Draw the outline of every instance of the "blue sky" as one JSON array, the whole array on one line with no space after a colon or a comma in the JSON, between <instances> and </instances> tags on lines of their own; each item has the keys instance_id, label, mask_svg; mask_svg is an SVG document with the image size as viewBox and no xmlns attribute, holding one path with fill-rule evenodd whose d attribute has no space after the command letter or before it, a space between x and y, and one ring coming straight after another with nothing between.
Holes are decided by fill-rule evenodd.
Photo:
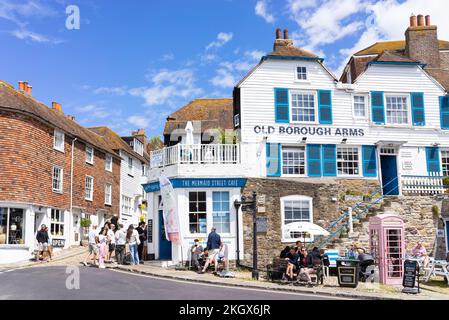
<instances>
[{"instance_id":1,"label":"blue sky","mask_svg":"<svg viewBox=\"0 0 449 320\"><path fill-rule=\"evenodd\" d=\"M85 126L108 125L123 136L138 128L145 128L149 136L161 134L165 117L195 97L231 97L232 88L259 60L262 55L272 50L275 27L288 28L295 43L326 58L325 63L337 74L351 53L379 40L390 39L402 39L411 13L431 14L433 22L440 27L440 38L449 39L449 23L443 13L447 11L445 0L422 1L417 0L183 0L150 1L146 0L85 0L81 1L49 0L0 0L0 39L2 54L0 61L0 78L16 86L18 80L28 80L33 87L33 96L49 106L52 101L61 102L65 114L74 115L78 122ZM67 30L66 25L66 8L75 4L80 10L81 22L79 30Z\"/></svg>"}]
</instances>

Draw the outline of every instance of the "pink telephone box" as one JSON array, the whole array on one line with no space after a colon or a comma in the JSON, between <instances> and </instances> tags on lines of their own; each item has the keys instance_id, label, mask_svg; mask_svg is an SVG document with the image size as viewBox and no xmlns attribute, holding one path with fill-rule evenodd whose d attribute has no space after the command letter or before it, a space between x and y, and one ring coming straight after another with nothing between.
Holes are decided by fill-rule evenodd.
<instances>
[{"instance_id":1,"label":"pink telephone box","mask_svg":"<svg viewBox=\"0 0 449 320\"><path fill-rule=\"evenodd\" d=\"M379 279L381 284L396 285L401 285L403 280L403 267L405 256L404 221L403 219L396 215L390 214L384 214L370 218L369 222L370 242L370 249L376 263L379 267Z\"/></svg>"}]
</instances>

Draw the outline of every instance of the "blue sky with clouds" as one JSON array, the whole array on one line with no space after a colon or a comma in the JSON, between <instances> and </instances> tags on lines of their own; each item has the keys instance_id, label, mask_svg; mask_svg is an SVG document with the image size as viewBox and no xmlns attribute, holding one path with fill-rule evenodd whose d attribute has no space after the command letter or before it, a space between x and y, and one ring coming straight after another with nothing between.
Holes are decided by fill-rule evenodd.
<instances>
[{"instance_id":1,"label":"blue sky with clouds","mask_svg":"<svg viewBox=\"0 0 449 320\"><path fill-rule=\"evenodd\" d=\"M411 13L431 14L433 22L440 27L440 39L449 39L449 22L445 16L447 0L212 0L172 0L158 1L136 0L84 0L80 1L50 0L0 0L0 41L1 45L0 78L16 86L18 80L28 80L33 87L33 96L48 105L53 101L60 101L66 114L75 115L77 121L86 126L107 125L123 135L137 128L145 128L149 136L161 134L165 118L172 112L196 97L230 97L234 86L259 60L263 54L271 51L276 27L288 28L295 43L326 58L325 63L337 74L351 53L379 40L402 39ZM80 8L81 22L79 31L66 29L66 7L76 5Z\"/></svg>"}]
</instances>

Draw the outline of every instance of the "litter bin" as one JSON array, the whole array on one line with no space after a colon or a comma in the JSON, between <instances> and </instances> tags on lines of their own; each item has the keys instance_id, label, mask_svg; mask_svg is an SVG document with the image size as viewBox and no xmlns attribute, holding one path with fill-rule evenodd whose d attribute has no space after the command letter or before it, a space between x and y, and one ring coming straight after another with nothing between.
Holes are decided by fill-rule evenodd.
<instances>
[{"instance_id":1,"label":"litter bin","mask_svg":"<svg viewBox=\"0 0 449 320\"><path fill-rule=\"evenodd\" d=\"M358 285L359 276L359 272L360 268L358 260L350 259L337 259L336 263L337 263L338 278L339 286L344 287L356 288Z\"/></svg>"}]
</instances>

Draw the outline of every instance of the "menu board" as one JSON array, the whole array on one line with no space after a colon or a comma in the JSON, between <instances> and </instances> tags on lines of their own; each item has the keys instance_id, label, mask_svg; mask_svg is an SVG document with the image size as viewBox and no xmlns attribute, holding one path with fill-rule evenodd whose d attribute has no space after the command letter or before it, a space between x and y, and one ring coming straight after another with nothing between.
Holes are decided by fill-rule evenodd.
<instances>
[{"instance_id":1,"label":"menu board","mask_svg":"<svg viewBox=\"0 0 449 320\"><path fill-rule=\"evenodd\" d=\"M153 243L153 219L149 219L147 223L147 242L149 243Z\"/></svg>"},{"instance_id":2,"label":"menu board","mask_svg":"<svg viewBox=\"0 0 449 320\"><path fill-rule=\"evenodd\" d=\"M403 287L410 288L415 288L417 269L418 269L418 265L417 261L406 260L404 263Z\"/></svg>"}]
</instances>

